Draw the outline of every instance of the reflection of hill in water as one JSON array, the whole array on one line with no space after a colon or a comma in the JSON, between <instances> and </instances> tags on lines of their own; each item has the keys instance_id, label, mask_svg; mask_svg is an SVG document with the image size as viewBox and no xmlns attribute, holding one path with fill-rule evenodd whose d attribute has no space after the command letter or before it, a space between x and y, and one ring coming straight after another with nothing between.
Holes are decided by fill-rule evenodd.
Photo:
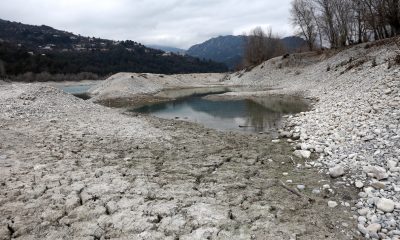
<instances>
[{"instance_id":1,"label":"reflection of hill in water","mask_svg":"<svg viewBox=\"0 0 400 240\"><path fill-rule=\"evenodd\" d=\"M306 103L300 99L295 97L286 97L274 96L266 98L260 98L252 100L213 101L207 100L200 97L202 96L193 96L186 98L178 99L172 102L170 102L146 106L136 110L138 112L154 114L161 113L165 116L165 114L171 118L187 113L187 117L196 118L196 113L200 113L208 115L211 120L219 121L221 125L236 122L231 119L241 119L245 126L252 127L254 131L264 131L267 129L271 129L276 128L280 121L282 115L304 111L308 108ZM238 128L238 123L234 127Z\"/></svg>"}]
</instances>

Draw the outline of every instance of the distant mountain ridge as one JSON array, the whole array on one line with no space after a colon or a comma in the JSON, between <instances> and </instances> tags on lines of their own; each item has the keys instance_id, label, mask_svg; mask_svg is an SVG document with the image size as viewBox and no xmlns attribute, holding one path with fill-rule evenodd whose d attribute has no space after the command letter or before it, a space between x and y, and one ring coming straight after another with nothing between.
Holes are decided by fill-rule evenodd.
<instances>
[{"instance_id":1,"label":"distant mountain ridge","mask_svg":"<svg viewBox=\"0 0 400 240\"><path fill-rule=\"evenodd\" d=\"M145 45L148 47L153 49L160 50L165 52L176 53L174 54L184 55L186 52L186 50L174 47L165 46L159 45Z\"/></svg>"},{"instance_id":2,"label":"distant mountain ridge","mask_svg":"<svg viewBox=\"0 0 400 240\"><path fill-rule=\"evenodd\" d=\"M0 69L5 69L6 75L17 75L29 72L36 73L47 72L53 74L76 74L82 72L91 72L102 76L118 72L141 72L171 74L177 73L225 72L227 69L223 64L210 61L202 61L194 57L168 53L158 50L146 47L139 43L132 41L115 41L91 37L85 37L68 32L55 29L48 26L37 26L8 21L0 19L0 65ZM5 75L1 71L0 75Z\"/></svg>"},{"instance_id":3,"label":"distant mountain ridge","mask_svg":"<svg viewBox=\"0 0 400 240\"><path fill-rule=\"evenodd\" d=\"M229 36L220 36L206 41L200 44L195 45L189 48L186 53L191 56L196 57L201 59L210 60L217 62L224 63L229 69L233 69L241 62L243 57L246 38L246 36L238 35L240 36L227 35ZM290 53L303 46L305 42L302 38L293 36L292 37L288 37L281 39L288 52Z\"/></svg>"}]
</instances>

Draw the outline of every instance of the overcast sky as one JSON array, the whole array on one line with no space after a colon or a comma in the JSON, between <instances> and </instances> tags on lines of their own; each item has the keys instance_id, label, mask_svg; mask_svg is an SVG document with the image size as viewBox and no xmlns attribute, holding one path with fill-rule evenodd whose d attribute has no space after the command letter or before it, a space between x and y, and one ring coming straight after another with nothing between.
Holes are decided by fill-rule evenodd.
<instances>
[{"instance_id":1,"label":"overcast sky","mask_svg":"<svg viewBox=\"0 0 400 240\"><path fill-rule=\"evenodd\" d=\"M273 30L283 36L292 35L292 28L289 22L289 10L290 0L160 0L0 0L0 18L8 20L37 25L46 25L78 34L116 40L132 40L146 44L154 44L186 48L215 36L231 34L237 35L247 31L257 26L267 27L271 26Z\"/></svg>"}]
</instances>

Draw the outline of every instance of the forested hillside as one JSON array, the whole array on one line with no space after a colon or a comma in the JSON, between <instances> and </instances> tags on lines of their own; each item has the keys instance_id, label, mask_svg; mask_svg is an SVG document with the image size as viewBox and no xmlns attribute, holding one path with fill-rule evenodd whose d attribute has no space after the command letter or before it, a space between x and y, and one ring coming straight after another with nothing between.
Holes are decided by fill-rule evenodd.
<instances>
[{"instance_id":1,"label":"forested hillside","mask_svg":"<svg viewBox=\"0 0 400 240\"><path fill-rule=\"evenodd\" d=\"M0 75L4 75L13 76L23 74L28 72L39 73L47 72L51 74L77 74L83 72L89 72L102 76L118 72L142 72L172 74L174 73L217 72L223 72L228 69L222 64L209 61L203 61L193 57L179 55L148 48L141 44L133 41L114 41L96 38L85 37L62 31L57 30L47 26L34 26L18 23L0 20Z\"/></svg>"}]
</instances>

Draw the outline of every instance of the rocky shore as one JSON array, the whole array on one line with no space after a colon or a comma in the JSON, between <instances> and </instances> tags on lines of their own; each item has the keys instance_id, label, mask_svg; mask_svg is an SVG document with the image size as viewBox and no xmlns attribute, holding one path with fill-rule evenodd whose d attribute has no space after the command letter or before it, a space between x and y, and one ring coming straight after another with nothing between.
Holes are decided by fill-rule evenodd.
<instances>
[{"instance_id":1,"label":"rocky shore","mask_svg":"<svg viewBox=\"0 0 400 240\"><path fill-rule=\"evenodd\" d=\"M91 90L92 101L84 101L44 84L15 84L5 83L0 85L0 239L259 239L400 239L400 167L399 163L400 143L400 67L393 63L395 47L387 44L372 46L359 45L337 53L308 53L273 59L249 71L238 72L226 77L222 75L161 76L123 73L114 76ZM266 135L230 133L220 132L187 122L157 119L149 116L125 113L93 103L102 99L154 97L162 89L190 86L211 86L241 86L272 90L255 93L228 93L218 97L246 98L271 94L294 94L314 99L313 109L287 118L278 140Z\"/></svg>"},{"instance_id":2,"label":"rocky shore","mask_svg":"<svg viewBox=\"0 0 400 240\"><path fill-rule=\"evenodd\" d=\"M353 185L359 189L359 200L351 209L357 213L358 229L366 239L400 239L400 166L399 162L400 144L400 66L395 64L396 47L390 44L378 46L360 45L338 53L325 59L324 55L311 57L312 64L304 64L310 57L295 56L290 59L282 59L278 58L270 61L248 73L238 73L231 78L230 83L235 84L246 83L252 85L270 86L282 88L276 92L297 93L317 100L313 110L293 116L288 118L286 129L281 129L281 137L299 141L294 143L295 155L305 158L312 156L317 156L319 160L310 162L306 165L319 168L332 177L344 182L349 186Z\"/></svg>"}]
</instances>

